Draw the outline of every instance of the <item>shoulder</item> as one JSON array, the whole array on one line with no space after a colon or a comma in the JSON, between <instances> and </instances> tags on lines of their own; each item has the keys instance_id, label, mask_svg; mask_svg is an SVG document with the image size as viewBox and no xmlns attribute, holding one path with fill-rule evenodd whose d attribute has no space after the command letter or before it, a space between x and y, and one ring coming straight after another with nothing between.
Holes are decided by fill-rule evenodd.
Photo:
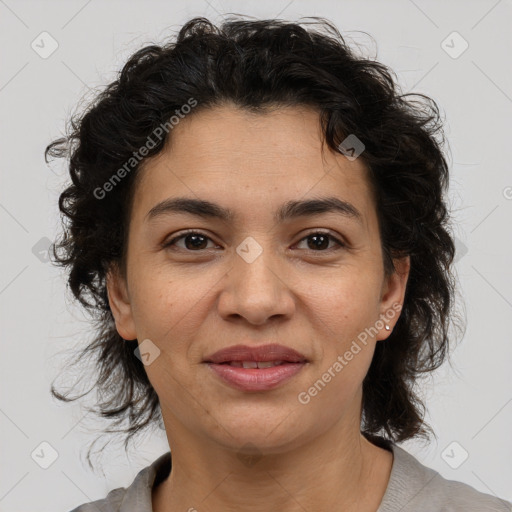
<instances>
[{"instance_id":1,"label":"shoulder","mask_svg":"<svg viewBox=\"0 0 512 512\"><path fill-rule=\"evenodd\" d=\"M150 465L142 469L136 476L133 482L127 487L121 487L111 490L105 498L91 502L85 503L73 509L69 512L152 512L152 492L153 486L158 484L161 480L166 478L169 474L171 469L171 454L168 452L162 455Z\"/></svg>"},{"instance_id":2,"label":"shoulder","mask_svg":"<svg viewBox=\"0 0 512 512\"><path fill-rule=\"evenodd\" d=\"M389 484L378 512L389 512L397 510L404 512L412 511L419 512L425 511L432 512L464 512L479 511L512 512L512 503L506 501L489 494L483 493L464 483L444 478L436 471L421 464L415 457L396 445L392 445L394 460Z\"/></svg>"},{"instance_id":3,"label":"shoulder","mask_svg":"<svg viewBox=\"0 0 512 512\"><path fill-rule=\"evenodd\" d=\"M110 491L106 497L102 499L91 502L85 503L75 508L71 512L119 512L122 501L123 502L127 489L122 487Z\"/></svg>"}]
</instances>

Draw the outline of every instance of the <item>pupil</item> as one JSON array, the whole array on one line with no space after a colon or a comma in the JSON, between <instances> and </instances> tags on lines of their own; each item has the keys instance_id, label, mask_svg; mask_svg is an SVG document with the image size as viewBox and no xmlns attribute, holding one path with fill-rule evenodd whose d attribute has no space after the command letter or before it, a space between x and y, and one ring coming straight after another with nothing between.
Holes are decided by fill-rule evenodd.
<instances>
[{"instance_id":1,"label":"pupil","mask_svg":"<svg viewBox=\"0 0 512 512\"><path fill-rule=\"evenodd\" d=\"M308 238L311 240L313 239L317 241L319 240L317 239L323 239L323 242L327 242L327 244L321 242L319 243L315 242L313 245L313 248L326 248L328 245L329 241L327 236L325 235L314 235Z\"/></svg>"},{"instance_id":2,"label":"pupil","mask_svg":"<svg viewBox=\"0 0 512 512\"><path fill-rule=\"evenodd\" d=\"M203 248L202 245L204 245L205 241L205 237L201 235L195 235L191 234L193 235L188 235L185 239L187 248L191 248L188 246L190 245L194 248ZM191 241L189 240L193 240L191 244L188 244L187 241Z\"/></svg>"}]
</instances>

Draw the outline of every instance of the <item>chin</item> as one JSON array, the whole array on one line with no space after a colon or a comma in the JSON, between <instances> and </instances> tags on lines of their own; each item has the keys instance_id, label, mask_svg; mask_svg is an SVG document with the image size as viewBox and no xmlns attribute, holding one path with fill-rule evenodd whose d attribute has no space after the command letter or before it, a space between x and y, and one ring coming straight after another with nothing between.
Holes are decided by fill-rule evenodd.
<instances>
[{"instance_id":1,"label":"chin","mask_svg":"<svg viewBox=\"0 0 512 512\"><path fill-rule=\"evenodd\" d=\"M300 443L300 439L306 437L304 430L308 428L307 421L295 418L290 412L281 408L281 412L272 417L268 414L257 414L257 411L241 416L225 418L220 429L215 430L215 441L227 448L236 452L245 452L249 455L252 451L263 452L270 454L284 452L290 449L295 445Z\"/></svg>"}]
</instances>

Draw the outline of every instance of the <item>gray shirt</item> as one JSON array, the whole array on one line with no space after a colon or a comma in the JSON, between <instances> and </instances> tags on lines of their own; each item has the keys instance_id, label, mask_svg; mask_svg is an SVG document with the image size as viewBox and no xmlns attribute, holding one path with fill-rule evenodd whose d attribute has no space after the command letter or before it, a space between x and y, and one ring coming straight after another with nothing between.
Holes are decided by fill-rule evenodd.
<instances>
[{"instance_id":1,"label":"gray shirt","mask_svg":"<svg viewBox=\"0 0 512 512\"><path fill-rule=\"evenodd\" d=\"M391 445L394 457L390 478L385 494L377 512L480 512L485 511L512 512L512 503L477 491L469 485L443 478L439 473L423 465L408 452L396 445ZM171 470L171 452L167 452L139 472L131 485L127 488L118 488L109 492L106 498L81 505L70 512L152 512L152 488L167 478Z\"/></svg>"}]
</instances>

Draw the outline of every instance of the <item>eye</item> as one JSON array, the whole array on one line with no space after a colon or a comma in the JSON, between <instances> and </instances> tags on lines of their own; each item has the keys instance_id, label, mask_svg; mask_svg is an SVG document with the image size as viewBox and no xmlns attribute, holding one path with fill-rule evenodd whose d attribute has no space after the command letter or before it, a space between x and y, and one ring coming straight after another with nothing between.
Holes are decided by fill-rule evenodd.
<instances>
[{"instance_id":1,"label":"eye","mask_svg":"<svg viewBox=\"0 0 512 512\"><path fill-rule=\"evenodd\" d=\"M186 247L178 246L178 248L190 251L195 251L207 248L205 245L205 241L210 240L211 242L211 239L203 233L195 231L188 231L166 242L161 247L166 248L177 245L176 242L183 239Z\"/></svg>"},{"instance_id":2,"label":"eye","mask_svg":"<svg viewBox=\"0 0 512 512\"><path fill-rule=\"evenodd\" d=\"M178 246L178 248L188 251L197 252L203 249L207 249L207 241L212 241L210 237L198 231L188 231L179 235L164 243L161 247L166 248L176 246L178 241L184 240L185 246ZM313 242L309 245L308 249L314 252L327 252L334 249L333 247L328 248L330 241L334 241L338 247L345 247L345 244L328 232L318 231L309 234L300 241L299 244L306 240L312 240Z\"/></svg>"},{"instance_id":3,"label":"eye","mask_svg":"<svg viewBox=\"0 0 512 512\"><path fill-rule=\"evenodd\" d=\"M308 245L308 249L314 252L327 252L337 248L332 248L328 249L329 241L334 241L338 247L345 247L345 244L335 237L329 233L321 231L311 233L298 242L300 243L306 240L312 240L313 242Z\"/></svg>"}]
</instances>

